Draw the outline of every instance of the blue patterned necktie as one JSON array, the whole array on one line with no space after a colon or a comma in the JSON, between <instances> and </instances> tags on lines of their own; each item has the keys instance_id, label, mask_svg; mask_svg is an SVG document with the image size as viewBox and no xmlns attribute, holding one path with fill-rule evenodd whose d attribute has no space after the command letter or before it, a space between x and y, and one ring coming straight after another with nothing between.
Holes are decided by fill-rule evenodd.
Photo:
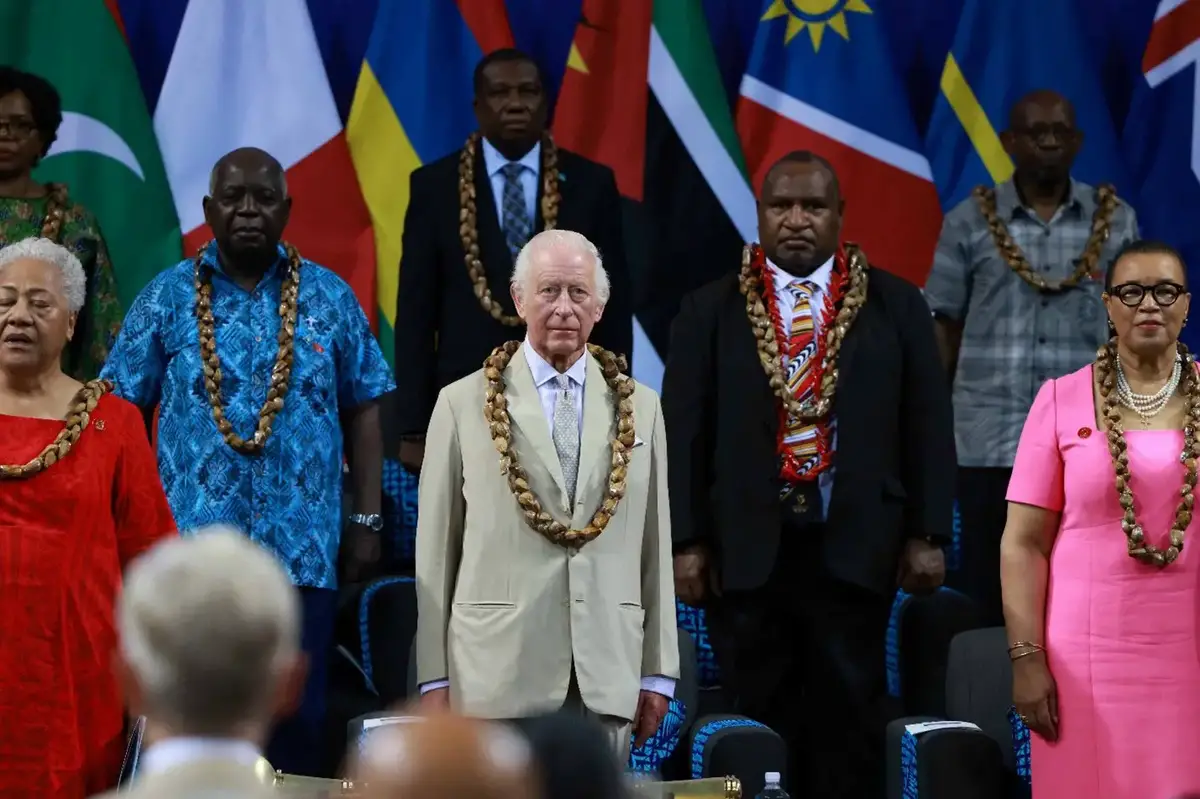
<instances>
[{"instance_id":1,"label":"blue patterned necktie","mask_svg":"<svg viewBox=\"0 0 1200 799\"><path fill-rule=\"evenodd\" d=\"M530 217L524 190L520 178L526 167L519 163L508 163L501 169L504 179L502 202L502 224L507 245L514 259L532 235L533 222Z\"/></svg>"}]
</instances>

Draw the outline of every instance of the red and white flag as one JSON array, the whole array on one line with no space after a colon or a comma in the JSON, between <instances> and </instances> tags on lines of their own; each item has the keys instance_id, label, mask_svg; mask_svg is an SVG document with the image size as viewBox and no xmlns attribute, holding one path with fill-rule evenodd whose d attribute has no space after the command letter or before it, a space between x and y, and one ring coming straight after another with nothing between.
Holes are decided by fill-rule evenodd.
<instances>
[{"instance_id":1,"label":"red and white flag","mask_svg":"<svg viewBox=\"0 0 1200 799\"><path fill-rule=\"evenodd\" d=\"M285 237L307 258L332 269L349 282L373 323L375 318L375 249L370 217L360 191L305 0L250 2L243 0L206 0L188 3L169 64L154 117L155 128L184 237L185 251L190 254L212 236L203 219L202 198L208 193L211 168L221 156L239 147L256 146L272 154L284 166L294 207Z\"/></svg>"}]
</instances>

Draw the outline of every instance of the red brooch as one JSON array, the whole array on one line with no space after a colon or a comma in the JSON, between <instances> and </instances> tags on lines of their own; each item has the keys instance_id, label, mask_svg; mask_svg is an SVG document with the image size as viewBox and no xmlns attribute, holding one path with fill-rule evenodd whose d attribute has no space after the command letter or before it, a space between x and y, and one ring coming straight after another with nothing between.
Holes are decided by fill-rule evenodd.
<instances>
[{"instance_id":1,"label":"red brooch","mask_svg":"<svg viewBox=\"0 0 1200 799\"><path fill-rule=\"evenodd\" d=\"M1091 428L1087 427L1081 427L1078 431L1078 436L1083 439L1089 438L1092 432Z\"/></svg>"},{"instance_id":2,"label":"red brooch","mask_svg":"<svg viewBox=\"0 0 1200 799\"><path fill-rule=\"evenodd\" d=\"M320 354L324 353L324 349L322 345L318 342L313 342L313 350Z\"/></svg>"}]
</instances>

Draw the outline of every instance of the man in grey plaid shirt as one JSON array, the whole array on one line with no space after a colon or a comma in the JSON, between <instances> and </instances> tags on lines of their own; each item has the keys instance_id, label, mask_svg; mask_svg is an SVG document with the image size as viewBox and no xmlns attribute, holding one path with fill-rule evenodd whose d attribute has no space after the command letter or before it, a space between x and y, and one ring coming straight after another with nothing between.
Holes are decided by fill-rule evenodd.
<instances>
[{"instance_id":1,"label":"man in grey plaid shirt","mask_svg":"<svg viewBox=\"0 0 1200 799\"><path fill-rule=\"evenodd\" d=\"M1016 102L1001 140L1015 167L1014 179L963 201L946 216L925 295L935 316L943 360L952 379L959 483L958 494L961 530L961 568L946 581L978 601L987 624L1003 624L999 576L999 546L1007 511L1006 494L1020 432L1041 383L1077 370L1093 360L1097 349L1109 337L1101 298L1105 274L1120 246L1138 237L1134 210L1107 191L1072 180L1069 171L1083 141L1071 103L1056 93L1039 90ZM1092 237L1094 219L1106 220L1107 237Z\"/></svg>"}]
</instances>

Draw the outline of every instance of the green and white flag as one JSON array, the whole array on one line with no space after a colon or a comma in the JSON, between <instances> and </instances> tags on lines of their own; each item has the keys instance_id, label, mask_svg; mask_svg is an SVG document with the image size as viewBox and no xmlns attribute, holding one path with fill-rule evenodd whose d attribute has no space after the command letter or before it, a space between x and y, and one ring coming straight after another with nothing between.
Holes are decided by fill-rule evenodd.
<instances>
[{"instance_id":1,"label":"green and white flag","mask_svg":"<svg viewBox=\"0 0 1200 799\"><path fill-rule=\"evenodd\" d=\"M103 0L0 0L0 62L39 75L52 83L63 98L63 122L51 151L34 173L38 181L67 183L72 199L89 209L98 219L113 263L121 302L125 308L157 272L181 259L182 246L180 228L147 105L125 39Z\"/></svg>"},{"instance_id":2,"label":"green and white flag","mask_svg":"<svg viewBox=\"0 0 1200 799\"><path fill-rule=\"evenodd\" d=\"M722 84L701 0L659 0L654 4L649 73L649 84L656 99L709 188L745 241L756 239L755 199L746 177L747 172L728 97Z\"/></svg>"}]
</instances>

